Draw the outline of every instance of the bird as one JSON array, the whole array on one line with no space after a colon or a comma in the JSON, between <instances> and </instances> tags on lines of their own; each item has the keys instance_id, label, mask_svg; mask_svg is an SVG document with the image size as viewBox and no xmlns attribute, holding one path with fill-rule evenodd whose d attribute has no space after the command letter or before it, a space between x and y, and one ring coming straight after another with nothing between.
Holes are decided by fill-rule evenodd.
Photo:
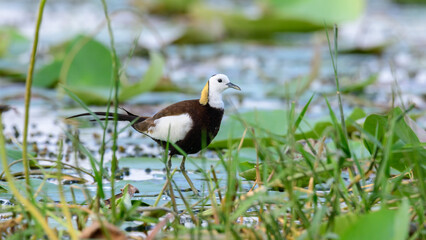
<instances>
[{"instance_id":1,"label":"bird","mask_svg":"<svg viewBox=\"0 0 426 240\"><path fill-rule=\"evenodd\" d=\"M182 150L187 154L191 154L196 153L208 146L217 134L219 130L224 113L224 103L222 97L222 93L227 89L231 88L241 91L240 87L230 82L229 78L224 74L215 74L209 78L202 91L199 99L186 100L175 103L166 107L159 111L151 117L136 115L122 108L127 114L118 114L118 121L128 121L132 123L132 127L137 131L151 138L164 148L168 148L168 168L171 169L171 158L175 155L183 155L180 169L195 195L198 195L198 191L193 184L186 172L185 165L186 155L181 153L178 149ZM105 120L107 117L110 121L114 119L114 113L100 112L95 112L91 113L83 113L68 117L68 119L95 114L104 117L99 120Z\"/></svg>"}]
</instances>

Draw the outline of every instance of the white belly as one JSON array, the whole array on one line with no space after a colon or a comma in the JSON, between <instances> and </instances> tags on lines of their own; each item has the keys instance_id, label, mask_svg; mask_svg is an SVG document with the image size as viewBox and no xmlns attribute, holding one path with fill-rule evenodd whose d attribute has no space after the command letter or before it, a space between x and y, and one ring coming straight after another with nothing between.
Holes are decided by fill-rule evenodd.
<instances>
[{"instance_id":1,"label":"white belly","mask_svg":"<svg viewBox=\"0 0 426 240\"><path fill-rule=\"evenodd\" d=\"M154 121L155 126L149 128L146 134L152 138L159 140L172 142L175 143L180 140L184 139L186 135L191 129L193 125L193 121L187 113L179 115L162 117Z\"/></svg>"}]
</instances>

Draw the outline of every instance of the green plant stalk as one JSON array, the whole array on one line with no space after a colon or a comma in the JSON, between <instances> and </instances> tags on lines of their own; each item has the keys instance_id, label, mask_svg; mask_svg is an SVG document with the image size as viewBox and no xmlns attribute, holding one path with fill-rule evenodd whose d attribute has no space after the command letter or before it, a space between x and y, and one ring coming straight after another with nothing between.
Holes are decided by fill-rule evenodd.
<instances>
[{"instance_id":1,"label":"green plant stalk","mask_svg":"<svg viewBox=\"0 0 426 240\"><path fill-rule=\"evenodd\" d=\"M338 49L338 29L337 25L334 25L334 54L333 54L329 37L327 29L326 31L326 35L328 43L331 58L335 77L336 89L336 94L338 98L340 115L341 119L341 127L343 131L344 135L344 139L340 139L343 141L347 142L348 136L345 120L342 101L341 96L340 86L339 82L337 65Z\"/></svg>"},{"instance_id":2,"label":"green plant stalk","mask_svg":"<svg viewBox=\"0 0 426 240\"><path fill-rule=\"evenodd\" d=\"M230 220L232 210L234 203L234 198L236 197L237 191L236 187L237 187L237 162L232 160L232 151L228 151L230 152L224 157L228 158L226 162L228 171L227 172L227 190L225 196L225 200L223 203L222 212L221 210L223 223L225 226L225 232L227 239L231 237L233 223ZM232 145L229 141L229 149L232 149Z\"/></svg>"},{"instance_id":3,"label":"green plant stalk","mask_svg":"<svg viewBox=\"0 0 426 240\"><path fill-rule=\"evenodd\" d=\"M112 58L114 85L114 103L113 134L113 145L112 147L113 153L111 165L111 207L112 215L114 223L118 221L117 219L115 197L115 174L117 167L117 158L116 154L117 148L117 139L118 135L117 134L118 116L117 111L118 113L119 97L119 74L117 60L117 56L115 48L114 38L110 19L108 14L108 10L107 5L105 0L102 0L103 9L107 23L110 40L111 50L112 48Z\"/></svg>"},{"instance_id":4,"label":"green plant stalk","mask_svg":"<svg viewBox=\"0 0 426 240\"><path fill-rule=\"evenodd\" d=\"M94 174L95 181L97 185L96 198L95 196L94 202L90 200L91 204L95 204L96 211L98 210L100 205L100 199L104 199L105 195L103 189L103 178L104 174L103 172L104 168L103 167L105 151L106 140L106 136L108 124L108 118L105 118L104 124L99 117L90 110L88 106L71 91L64 87L65 92L75 101L82 107L87 110L96 121L101 127L103 131L102 134L102 139L100 149L100 159L99 164L90 152L81 144L77 140L77 138L72 135L65 132L70 139L73 139L73 145L74 145L88 157ZM109 113L110 105L108 102L106 112ZM87 195L90 196L89 192ZM77 153L75 156L77 157ZM78 163L78 161L75 162Z\"/></svg>"},{"instance_id":5,"label":"green plant stalk","mask_svg":"<svg viewBox=\"0 0 426 240\"><path fill-rule=\"evenodd\" d=\"M188 202L183 195L179 187L173 179L170 179L171 181L170 185L174 185L180 197L184 204L186 209L187 209L187 213L190 215L191 219L196 226L200 225L199 224L199 222L191 208L191 207L188 203Z\"/></svg>"},{"instance_id":6,"label":"green plant stalk","mask_svg":"<svg viewBox=\"0 0 426 240\"><path fill-rule=\"evenodd\" d=\"M29 164L27 147L28 143L28 137L29 115L29 111L31 96L31 91L35 62L38 43L39 36L39 32L42 20L43 12L46 0L41 0L39 6L37 19L33 45L30 60L26 81L25 105L24 127L23 140L23 163L25 175L25 178L27 194L30 198L32 196L31 192L30 183Z\"/></svg>"},{"instance_id":7,"label":"green plant stalk","mask_svg":"<svg viewBox=\"0 0 426 240\"><path fill-rule=\"evenodd\" d=\"M62 213L64 214L66 222L66 226L70 235L72 240L78 240L78 234L73 227L72 222L72 216L65 197L64 192L64 191L61 179L62 179L62 159L63 141L61 138L59 141L59 148L57 160L57 166L58 174L57 172L58 184L58 188L60 196L61 206Z\"/></svg>"},{"instance_id":8,"label":"green plant stalk","mask_svg":"<svg viewBox=\"0 0 426 240\"><path fill-rule=\"evenodd\" d=\"M388 191L387 187L388 183L388 180L390 176L390 167L389 162L391 158L392 154L393 136L394 136L396 123L398 120L398 116L395 116L394 111L388 120L389 130L385 134L383 146L384 146L383 151L383 155L382 159L379 164L374 185L374 189L377 194L376 196L380 197L382 206L386 206L387 195L386 191Z\"/></svg>"},{"instance_id":9,"label":"green plant stalk","mask_svg":"<svg viewBox=\"0 0 426 240\"><path fill-rule=\"evenodd\" d=\"M164 192L168 186L169 184L168 179L160 192L153 205L151 206L156 207L157 207L159 202L160 201L162 196ZM177 169L176 167L170 175L170 178L173 178L173 176L177 170Z\"/></svg>"},{"instance_id":10,"label":"green plant stalk","mask_svg":"<svg viewBox=\"0 0 426 240\"><path fill-rule=\"evenodd\" d=\"M99 173L100 177L97 182L98 187L97 192L97 204L99 204L99 199L104 199L105 195L103 190L103 186L104 168L105 151L106 141L106 137L109 119L105 117L105 124L103 129L101 146L100 153L101 154L100 158L99 169ZM110 103L108 103L106 111L109 115L110 109ZM115 194L113 194L113 195L115 199Z\"/></svg>"},{"instance_id":11,"label":"green plant stalk","mask_svg":"<svg viewBox=\"0 0 426 240\"><path fill-rule=\"evenodd\" d=\"M35 219L41 226L45 232L49 239L55 240L58 239L55 233L49 226L47 222L35 205L32 204L28 199L21 195L19 191L15 185L15 180L8 168L7 157L6 152L5 141L3 131L2 116L2 112L0 112L0 156L1 160L9 187L12 193L17 199L24 207Z\"/></svg>"}]
</instances>

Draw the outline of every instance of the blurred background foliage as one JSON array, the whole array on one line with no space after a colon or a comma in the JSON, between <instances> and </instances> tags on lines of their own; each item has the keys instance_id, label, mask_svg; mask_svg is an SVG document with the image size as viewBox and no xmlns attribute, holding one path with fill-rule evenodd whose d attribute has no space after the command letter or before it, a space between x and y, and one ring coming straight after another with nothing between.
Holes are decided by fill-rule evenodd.
<instances>
[{"instance_id":1,"label":"blurred background foliage","mask_svg":"<svg viewBox=\"0 0 426 240\"><path fill-rule=\"evenodd\" d=\"M170 80L165 72L164 47L173 45L207 44L225 42L256 43L271 45L294 44L291 39L281 37L283 33L297 33L322 31L324 27L356 21L365 15L366 4L365 0L292 0L218 1L188 0L184 1L164 0L132 0L124 3L109 2L113 9L112 18L121 14L122 24L133 30L131 34L118 26L115 29L117 39L135 39L127 44L117 44L119 56L121 89L120 100L125 101L145 92L154 90L163 91L194 91L180 88ZM44 88L54 88L60 85L71 90L88 104L104 104L109 97L112 81L112 67L111 48L104 33L105 20L96 18L96 14L94 19L88 20L87 24L93 30L80 32L61 29L64 34L54 36L50 35L46 45L41 50L42 58L37 61L37 68L34 78L34 86ZM23 81L27 70L25 57L31 46L31 39L14 26L0 24L0 75L5 79L15 81ZM361 43L343 44L339 49L345 53L364 53L381 54L386 46L390 45L392 40L386 39L378 42L372 41ZM297 95L306 90L318 74L318 61L313 61L314 66L309 76L294 79L295 85L292 81L285 83L282 87L294 89L286 92ZM140 56L150 63L139 72L130 74L127 66L134 56ZM370 76L367 80L343 89L350 92L354 88L361 89L374 83L377 78ZM292 97L275 88L269 92L269 96ZM56 28L61 27L45 19L46 28ZM86 27L84 21L73 25L80 24L81 28ZM412 3L416 0L406 1L394 1ZM419 5L425 1L416 1ZM75 4L83 3L75 0Z\"/></svg>"},{"instance_id":2,"label":"blurred background foliage","mask_svg":"<svg viewBox=\"0 0 426 240\"><path fill-rule=\"evenodd\" d=\"M129 50L149 57L151 64L144 75L129 80L123 65L120 77L122 90L120 100L125 101L141 93L153 90L157 85L159 90L178 89L167 79L163 78L164 59L161 53L161 48L168 44L196 44L228 41L261 42L271 44L277 44L276 34L284 32L303 32L320 30L333 24L355 19L362 14L364 7L364 0L318 0L288 1L268 0L246 1L212 1L190 0L184 1L162 0L155 1L145 0L139 1L133 0L128 3L131 10L127 9L123 11L132 11L141 17L141 21L150 28L147 16L158 16L173 24L177 24L177 32L174 36L164 39L159 35L157 41L160 47L141 47L137 45ZM92 104L104 104L108 99L112 82L112 62L110 46L94 38L95 35L76 35L70 39L52 44L47 51L47 56L37 63L37 69L34 76L34 87L51 88L60 85L71 90L87 103ZM16 28L0 25L0 75L14 81L24 81L26 71L26 64L22 62L21 56L27 53L31 46L31 40L20 33ZM120 55L119 61L126 61L131 53L127 52ZM150 29L154 32L162 30Z\"/></svg>"}]
</instances>

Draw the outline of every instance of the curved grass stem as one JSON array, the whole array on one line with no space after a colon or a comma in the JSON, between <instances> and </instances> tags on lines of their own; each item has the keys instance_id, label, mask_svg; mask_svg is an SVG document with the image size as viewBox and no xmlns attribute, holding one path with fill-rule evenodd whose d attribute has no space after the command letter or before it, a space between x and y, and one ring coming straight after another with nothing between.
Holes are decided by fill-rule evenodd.
<instances>
[{"instance_id":1,"label":"curved grass stem","mask_svg":"<svg viewBox=\"0 0 426 240\"><path fill-rule=\"evenodd\" d=\"M113 145L112 147L113 153L111 165L111 204L112 218L115 224L118 220L116 212L115 195L115 172L117 168L118 162L116 154L117 148L117 141L118 133L117 129L118 121L118 116L117 111L118 113L119 97L119 74L118 67L117 56L115 48L114 37L112 28L111 23L108 12L107 4L105 0L102 0L102 2L104 13L107 23L108 31L110 39L111 50L112 58L113 78L114 84L113 88L114 92L113 98L114 106L113 129Z\"/></svg>"},{"instance_id":2,"label":"curved grass stem","mask_svg":"<svg viewBox=\"0 0 426 240\"><path fill-rule=\"evenodd\" d=\"M31 196L30 180L29 169L28 154L27 150L28 140L29 111L29 107L31 98L31 91L35 62L38 43L40 27L41 25L44 8L46 0L41 0L39 6L38 13L34 38L28 71L26 81L25 105L24 127L23 140L23 163L24 167L25 175L26 188L28 196Z\"/></svg>"}]
</instances>

